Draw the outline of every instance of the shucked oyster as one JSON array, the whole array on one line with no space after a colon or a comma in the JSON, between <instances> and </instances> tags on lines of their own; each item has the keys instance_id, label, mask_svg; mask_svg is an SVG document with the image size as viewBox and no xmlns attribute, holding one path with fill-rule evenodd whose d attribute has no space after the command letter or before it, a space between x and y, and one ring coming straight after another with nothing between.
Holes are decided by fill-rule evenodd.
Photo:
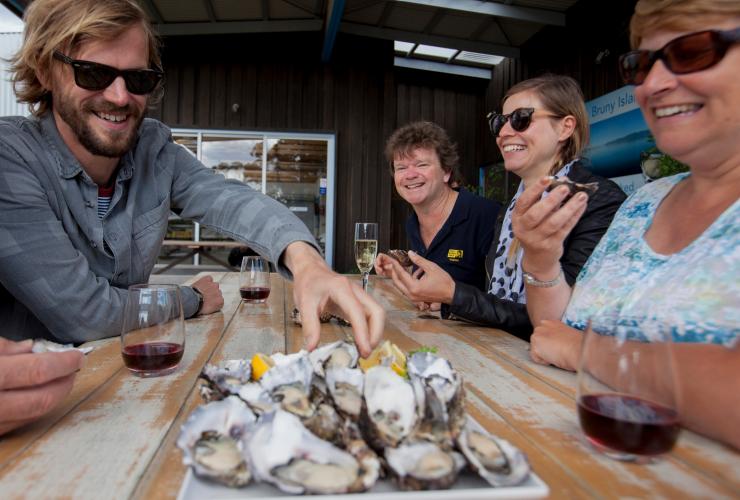
<instances>
[{"instance_id":1,"label":"shucked oyster","mask_svg":"<svg viewBox=\"0 0 740 500\"><path fill-rule=\"evenodd\" d=\"M386 448L385 457L389 467L400 489L407 490L445 489L450 487L455 481L459 472L465 466L465 460L459 453L446 451L436 444L424 441L405 443L396 448Z\"/></svg>"},{"instance_id":2,"label":"shucked oyster","mask_svg":"<svg viewBox=\"0 0 740 500\"><path fill-rule=\"evenodd\" d=\"M469 416L457 440L458 447L464 455L471 467L475 471L492 486L496 487L517 485L523 482L529 476L530 466L526 457L522 452L507 441L496 437L490 434Z\"/></svg>"},{"instance_id":3,"label":"shucked oyster","mask_svg":"<svg viewBox=\"0 0 740 500\"><path fill-rule=\"evenodd\" d=\"M359 463L352 455L313 435L303 426L298 418L287 412L278 410L262 417L247 440L247 450L250 464L257 479L272 483L285 492L293 493L336 494L360 491L365 489Z\"/></svg>"},{"instance_id":4,"label":"shucked oyster","mask_svg":"<svg viewBox=\"0 0 740 500\"><path fill-rule=\"evenodd\" d=\"M250 426L254 425L256 418L243 401L232 395L223 400L209 403L196 409L183 426L177 441L177 446L183 450L183 464L192 466L196 475L233 487L247 485L252 478L244 454L242 437Z\"/></svg>"},{"instance_id":5,"label":"shucked oyster","mask_svg":"<svg viewBox=\"0 0 740 500\"><path fill-rule=\"evenodd\" d=\"M288 355L272 355L276 365L269 370L260 378L260 385L270 396L274 402L279 403L282 408L302 418L307 418L312 416L315 410L309 398L312 384L313 370L306 351Z\"/></svg>"},{"instance_id":6,"label":"shucked oyster","mask_svg":"<svg viewBox=\"0 0 740 500\"><path fill-rule=\"evenodd\" d=\"M355 345L351 343L343 341L339 341L328 344L319 347L309 354L309 359L316 374L321 377L325 377L325 370L332 368L356 368L359 355L358 351Z\"/></svg>"},{"instance_id":7,"label":"shucked oyster","mask_svg":"<svg viewBox=\"0 0 740 500\"><path fill-rule=\"evenodd\" d=\"M596 192L598 188L598 183L595 182L591 183L577 183L572 181L567 177L559 177L549 176L550 183L546 191L551 191L559 186L564 185L571 189L568 198L579 192L583 191L590 195Z\"/></svg>"},{"instance_id":8,"label":"shucked oyster","mask_svg":"<svg viewBox=\"0 0 740 500\"><path fill-rule=\"evenodd\" d=\"M61 344L44 339L38 338L40 339L34 339L32 346L32 353L55 352L63 352L71 350L77 350L85 354L87 354L93 350L93 347L82 347L78 348L71 344Z\"/></svg>"},{"instance_id":9,"label":"shucked oyster","mask_svg":"<svg viewBox=\"0 0 740 500\"><path fill-rule=\"evenodd\" d=\"M388 250L387 254L395 259L404 267L408 267L413 266L413 262L410 259L406 250L394 249L390 249L392 250Z\"/></svg>"},{"instance_id":10,"label":"shucked oyster","mask_svg":"<svg viewBox=\"0 0 740 500\"><path fill-rule=\"evenodd\" d=\"M364 377L362 371L356 368L338 368L334 367L326 370L326 383L328 391L335 406L339 412L354 421L357 421L361 412L363 401Z\"/></svg>"},{"instance_id":11,"label":"shucked oyster","mask_svg":"<svg viewBox=\"0 0 740 500\"><path fill-rule=\"evenodd\" d=\"M251 366L249 362L245 360L227 360L218 365L206 364L201 373L200 376L205 382L200 391L201 395L206 402L221 399L229 395L238 393L242 386L249 382L251 375Z\"/></svg>"},{"instance_id":12,"label":"shucked oyster","mask_svg":"<svg viewBox=\"0 0 740 500\"><path fill-rule=\"evenodd\" d=\"M447 360L435 354L428 352L416 352L407 360L407 368L411 383L413 387L421 417L420 423L415 435L439 444L447 448L451 448L454 440L458 435L465 422L464 413L464 393L462 379Z\"/></svg>"},{"instance_id":13,"label":"shucked oyster","mask_svg":"<svg viewBox=\"0 0 740 500\"><path fill-rule=\"evenodd\" d=\"M395 447L414 430L418 420L416 402L412 386L389 367L380 365L371 368L366 372L363 392L366 405L361 416L361 425L366 432L370 445L377 450L390 446Z\"/></svg>"}]
</instances>

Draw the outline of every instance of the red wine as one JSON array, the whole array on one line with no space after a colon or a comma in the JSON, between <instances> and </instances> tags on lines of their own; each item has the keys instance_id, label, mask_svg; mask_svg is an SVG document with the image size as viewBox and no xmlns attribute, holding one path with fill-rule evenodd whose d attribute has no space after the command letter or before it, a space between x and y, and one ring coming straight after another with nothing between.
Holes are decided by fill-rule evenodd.
<instances>
[{"instance_id":1,"label":"red wine","mask_svg":"<svg viewBox=\"0 0 740 500\"><path fill-rule=\"evenodd\" d=\"M677 439L680 429L676 411L651 402L634 397L616 394L593 394L580 397L578 408L579 420L586 436L596 444L627 453L642 455L657 455L671 450Z\"/></svg>"},{"instance_id":2,"label":"red wine","mask_svg":"<svg viewBox=\"0 0 740 500\"><path fill-rule=\"evenodd\" d=\"M129 369L144 372L165 370L176 366L180 361L184 352L183 345L169 342L153 342L131 345L124 347L122 352L124 363Z\"/></svg>"},{"instance_id":3,"label":"red wine","mask_svg":"<svg viewBox=\"0 0 740 500\"><path fill-rule=\"evenodd\" d=\"M264 287L241 287L240 290L240 294L242 298L246 301L261 301L266 300L270 293L270 288Z\"/></svg>"}]
</instances>

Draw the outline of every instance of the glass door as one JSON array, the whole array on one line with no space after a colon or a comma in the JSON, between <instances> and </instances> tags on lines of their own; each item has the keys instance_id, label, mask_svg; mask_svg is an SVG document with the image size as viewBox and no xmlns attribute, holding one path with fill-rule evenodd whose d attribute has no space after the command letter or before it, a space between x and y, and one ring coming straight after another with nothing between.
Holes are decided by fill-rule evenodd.
<instances>
[{"instance_id":1,"label":"glass door","mask_svg":"<svg viewBox=\"0 0 740 500\"><path fill-rule=\"evenodd\" d=\"M308 228L319 244L330 267L333 262L334 157L335 140L332 134L296 134L172 129L174 140L193 153L204 165L227 178L242 181L254 189L267 194L287 206ZM172 214L167 239L186 239L198 241L233 241L228 238L197 224L180 219ZM225 262L232 248L228 248L211 248L208 253ZM178 252L170 247L164 246L159 263L167 264L167 252ZM194 265L213 264L196 255L192 261Z\"/></svg>"}]
</instances>

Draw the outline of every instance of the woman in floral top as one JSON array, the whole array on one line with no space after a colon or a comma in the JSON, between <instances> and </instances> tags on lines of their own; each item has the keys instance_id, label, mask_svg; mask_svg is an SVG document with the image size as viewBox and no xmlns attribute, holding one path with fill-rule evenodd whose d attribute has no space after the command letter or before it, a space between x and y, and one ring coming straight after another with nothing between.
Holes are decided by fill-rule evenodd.
<instances>
[{"instance_id":1,"label":"woman in floral top","mask_svg":"<svg viewBox=\"0 0 740 500\"><path fill-rule=\"evenodd\" d=\"M740 3L735 0L639 0L631 24L631 43L637 50L620 57L620 69L627 83L635 85L635 96L660 150L691 167L689 173L659 180L642 188L624 203L572 288L562 280L558 260L563 240L583 212L587 196L579 194L559 208L565 192L556 191L540 200L546 181L528 188L518 200L513 219L514 231L525 249L521 267L532 277L527 286L528 312L536 328L531 340L531 356L534 361L574 370L578 361L583 329L590 320L597 333L622 333L634 340L647 340L643 326L657 322L668 327L673 335L673 351L679 378L682 422L687 426L740 448L740 281L740 81L737 77L740 60Z\"/></svg>"}]
</instances>

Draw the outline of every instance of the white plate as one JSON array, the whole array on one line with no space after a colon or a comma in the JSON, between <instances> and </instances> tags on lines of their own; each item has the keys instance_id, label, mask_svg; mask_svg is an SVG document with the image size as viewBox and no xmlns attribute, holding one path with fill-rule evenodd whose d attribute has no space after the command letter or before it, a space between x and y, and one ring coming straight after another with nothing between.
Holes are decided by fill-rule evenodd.
<instances>
[{"instance_id":1,"label":"white plate","mask_svg":"<svg viewBox=\"0 0 740 500\"><path fill-rule=\"evenodd\" d=\"M541 479L532 472L527 480L519 486L494 488L478 476L468 472L460 475L450 490L399 491L388 478L378 481L374 487L368 491L361 493L333 495L315 495L305 496L310 500L389 500L393 499L404 500L466 500L489 499L532 499L546 497L549 493L549 488ZM228 499L263 498L299 498L303 496L288 494L269 484L261 483L254 483L239 489L230 488L200 479L193 474L189 468L178 496L178 500Z\"/></svg>"}]
</instances>

